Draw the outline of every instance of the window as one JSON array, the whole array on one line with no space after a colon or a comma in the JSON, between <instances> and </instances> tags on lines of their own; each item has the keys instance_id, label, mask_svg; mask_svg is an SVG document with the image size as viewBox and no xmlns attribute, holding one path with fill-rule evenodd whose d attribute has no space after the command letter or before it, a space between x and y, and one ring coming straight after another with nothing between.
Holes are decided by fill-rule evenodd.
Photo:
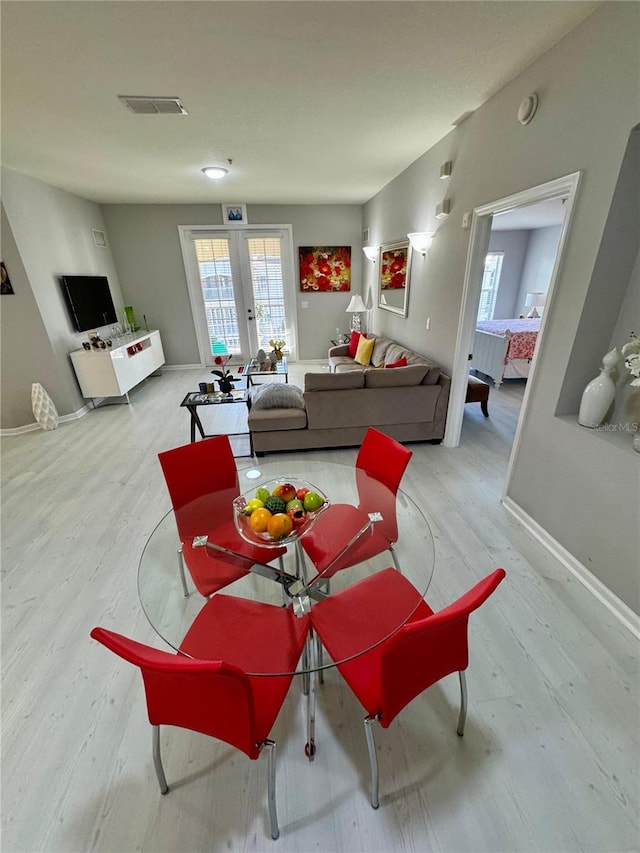
<instances>
[{"instance_id":1,"label":"window","mask_svg":"<svg viewBox=\"0 0 640 853\"><path fill-rule=\"evenodd\" d=\"M501 272L504 255L503 252L487 253L485 261L477 319L479 321L487 321L493 319Z\"/></svg>"}]
</instances>

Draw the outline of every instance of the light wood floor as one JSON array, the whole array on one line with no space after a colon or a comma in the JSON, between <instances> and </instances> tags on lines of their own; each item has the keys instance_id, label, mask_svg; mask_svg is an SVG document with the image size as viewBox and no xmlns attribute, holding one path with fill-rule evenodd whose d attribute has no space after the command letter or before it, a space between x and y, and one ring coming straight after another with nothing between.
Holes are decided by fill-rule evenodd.
<instances>
[{"instance_id":1,"label":"light wood floor","mask_svg":"<svg viewBox=\"0 0 640 853\"><path fill-rule=\"evenodd\" d=\"M457 738L458 678L451 676L414 701L386 731L377 730L382 800L376 813L368 803L368 767L361 708L333 671L319 695L317 760L310 765L303 754L304 705L295 681L273 733L278 743L278 804L282 837L275 843L267 837L266 760L253 762L219 742L191 732L164 728L162 742L170 794L159 795L151 758L151 741L139 672L90 640L89 629L100 624L155 645L154 633L139 609L135 570L144 543L169 504L156 453L188 441L188 417L177 404L207 373L186 370L152 378L131 393L131 406L105 406L51 433L35 432L2 440L2 626L3 644L2 789L3 851L321 851L638 851L639 735L637 645L628 632L501 507L500 499L520 393L508 385L490 395L488 420L476 404L467 405L460 448L417 444L403 484L418 499L430 520L436 543L436 569L428 598L435 607L443 606L499 564L508 576L489 602L470 619L471 659L468 675L469 709L465 738ZM353 462L356 450L311 452L309 458ZM226 406L226 429L235 430L245 407ZM291 379L306 371L296 365Z\"/></svg>"}]
</instances>

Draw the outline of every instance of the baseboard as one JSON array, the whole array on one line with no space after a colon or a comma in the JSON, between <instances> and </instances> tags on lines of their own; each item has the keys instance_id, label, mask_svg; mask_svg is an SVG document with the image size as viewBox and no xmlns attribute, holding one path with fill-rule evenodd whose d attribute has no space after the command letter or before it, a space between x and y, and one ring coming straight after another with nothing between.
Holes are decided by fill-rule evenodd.
<instances>
[{"instance_id":1,"label":"baseboard","mask_svg":"<svg viewBox=\"0 0 640 853\"><path fill-rule=\"evenodd\" d=\"M19 427L12 428L8 428L0 430L0 437L4 437L29 433L35 431L41 430L40 426L36 421ZM86 405L74 412L65 415L59 416L59 423L66 423L81 418L91 410L92 406Z\"/></svg>"},{"instance_id":2,"label":"baseboard","mask_svg":"<svg viewBox=\"0 0 640 853\"><path fill-rule=\"evenodd\" d=\"M504 497L502 502L506 510L512 515L557 559L617 618L619 622L633 634L636 638L640 639L640 617L580 562L514 501L508 497Z\"/></svg>"}]
</instances>

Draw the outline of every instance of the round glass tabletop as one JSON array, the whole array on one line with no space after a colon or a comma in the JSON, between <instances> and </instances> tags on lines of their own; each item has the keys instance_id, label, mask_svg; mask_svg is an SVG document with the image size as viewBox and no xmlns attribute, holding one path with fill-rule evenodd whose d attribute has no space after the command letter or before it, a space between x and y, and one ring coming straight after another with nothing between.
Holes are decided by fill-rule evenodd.
<instances>
[{"instance_id":1,"label":"round glass tabletop","mask_svg":"<svg viewBox=\"0 0 640 853\"><path fill-rule=\"evenodd\" d=\"M400 629L410 618L427 591L434 569L434 543L430 527L415 501L401 489L396 492L355 467L331 462L313 462L282 459L237 472L239 480L237 492L214 492L164 516L147 540L138 567L138 593L143 610L157 634L178 652L201 659L197 644L189 641L197 624L200 632L206 619L212 631L228 631L239 631L238 647L246 642L251 632L250 608L242 624L228 625L216 624L215 596L228 595L278 607L289 606L298 617L306 618L327 596L336 596L369 576L388 570L399 571L414 587L401 602L378 601L375 614L353 613L344 618L354 620L350 658L364 653ZM259 489L273 490L273 483L311 483L327 500L327 507L279 540L268 541L240 533L245 522L238 523L236 497L249 502ZM303 656L302 671L311 671L332 666L340 662ZM286 673L261 671L248 675L280 675Z\"/></svg>"}]
</instances>

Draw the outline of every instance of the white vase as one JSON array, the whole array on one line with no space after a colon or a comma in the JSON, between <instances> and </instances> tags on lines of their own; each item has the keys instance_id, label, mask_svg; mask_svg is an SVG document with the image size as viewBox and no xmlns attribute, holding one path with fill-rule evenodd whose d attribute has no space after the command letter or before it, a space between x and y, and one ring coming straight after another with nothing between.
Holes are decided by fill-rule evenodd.
<instances>
[{"instance_id":1,"label":"white vase","mask_svg":"<svg viewBox=\"0 0 640 853\"><path fill-rule=\"evenodd\" d=\"M583 426L591 428L596 428L601 425L615 397L616 387L611 375L619 362L619 353L615 348L603 357L603 366L598 377L594 378L585 388L582 397L578 417L578 423Z\"/></svg>"}]
</instances>

